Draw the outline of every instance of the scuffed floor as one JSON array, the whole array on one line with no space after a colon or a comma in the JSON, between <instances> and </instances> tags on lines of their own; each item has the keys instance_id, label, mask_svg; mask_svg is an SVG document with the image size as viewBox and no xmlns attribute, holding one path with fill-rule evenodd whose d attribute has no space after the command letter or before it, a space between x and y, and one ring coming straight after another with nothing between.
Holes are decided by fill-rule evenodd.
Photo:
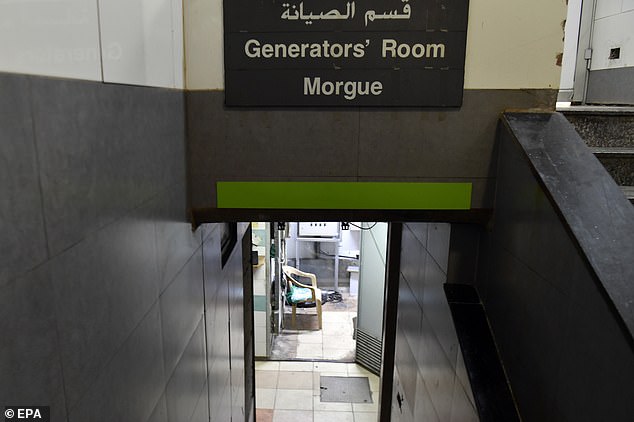
<instances>
[{"instance_id":1,"label":"scuffed floor","mask_svg":"<svg viewBox=\"0 0 634 422\"><path fill-rule=\"evenodd\" d=\"M256 363L256 422L284 422L288 421L317 422L376 422L379 406L378 400L379 378L355 363L279 361L261 361ZM373 403L344 403L322 402L320 398L320 379L321 375L326 376L351 377L368 377Z\"/></svg>"},{"instance_id":2,"label":"scuffed floor","mask_svg":"<svg viewBox=\"0 0 634 422\"><path fill-rule=\"evenodd\" d=\"M356 342L353 337L354 333L354 321L357 315L357 298L348 294L345 289L341 289L343 301L338 303L328 302L322 305L322 314L323 326L322 330L318 330L318 322L315 308L297 309L296 329L293 329L291 322L291 308L287 307L284 317L284 328L279 335L274 335L270 359L275 360L329 360L341 362L354 362Z\"/></svg>"}]
</instances>

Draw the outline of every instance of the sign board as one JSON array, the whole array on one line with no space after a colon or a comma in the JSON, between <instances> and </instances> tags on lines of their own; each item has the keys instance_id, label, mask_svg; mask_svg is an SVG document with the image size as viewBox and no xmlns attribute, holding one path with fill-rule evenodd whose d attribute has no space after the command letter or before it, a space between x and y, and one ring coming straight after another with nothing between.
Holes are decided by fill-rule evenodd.
<instances>
[{"instance_id":1,"label":"sign board","mask_svg":"<svg viewBox=\"0 0 634 422\"><path fill-rule=\"evenodd\" d=\"M225 0L225 103L230 106L389 106L458 107L462 104L468 4L466 0Z\"/></svg>"}]
</instances>

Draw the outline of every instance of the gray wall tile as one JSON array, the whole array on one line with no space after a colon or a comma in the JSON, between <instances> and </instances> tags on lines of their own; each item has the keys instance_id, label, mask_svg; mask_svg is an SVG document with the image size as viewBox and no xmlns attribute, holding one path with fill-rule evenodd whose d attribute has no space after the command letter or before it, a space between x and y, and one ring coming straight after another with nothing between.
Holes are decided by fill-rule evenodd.
<instances>
[{"instance_id":1,"label":"gray wall tile","mask_svg":"<svg viewBox=\"0 0 634 422\"><path fill-rule=\"evenodd\" d=\"M167 415L167 408L165 395L162 395L155 407L147 422L168 422Z\"/></svg>"},{"instance_id":2,"label":"gray wall tile","mask_svg":"<svg viewBox=\"0 0 634 422\"><path fill-rule=\"evenodd\" d=\"M191 420L193 422L209 422L210 418L208 396L208 387L206 383L203 390L198 399L197 405Z\"/></svg>"},{"instance_id":3,"label":"gray wall tile","mask_svg":"<svg viewBox=\"0 0 634 422\"><path fill-rule=\"evenodd\" d=\"M45 212L50 250L56 254L80 240L88 234L119 218L127 211L155 195L167 184L172 184L184 177L184 126L183 110L177 107L182 104L182 94L172 91L75 81L40 78L32 78L33 114L36 140L39 153Z\"/></svg>"},{"instance_id":4,"label":"gray wall tile","mask_svg":"<svg viewBox=\"0 0 634 422\"><path fill-rule=\"evenodd\" d=\"M450 233L451 229L449 224L441 223L430 223L428 226L428 242L427 249L429 253L445 275L445 277L447 273L448 257L449 253Z\"/></svg>"},{"instance_id":5,"label":"gray wall tile","mask_svg":"<svg viewBox=\"0 0 634 422\"><path fill-rule=\"evenodd\" d=\"M399 392L406 395L408 410L412 412L412 421L429 420L450 421L453 406L463 406L454 402L454 384L462 385L457 380L459 346L452 318L443 287L447 280L446 268L441 268L439 262L446 266L449 251L450 229L448 224L424 223L405 223L403 229L403 236L401 248L401 276L399 286L399 294L395 365L398 369L399 383L394 387L393 395ZM398 420L407 420L407 413L396 412Z\"/></svg>"},{"instance_id":6,"label":"gray wall tile","mask_svg":"<svg viewBox=\"0 0 634 422\"><path fill-rule=\"evenodd\" d=\"M165 381L161 343L161 330L158 303L150 311L121 348L112 359L93 385L82 398L75 408L70 411L69 421L73 422L128 421L145 421L152 415L155 405L162 394Z\"/></svg>"},{"instance_id":7,"label":"gray wall tile","mask_svg":"<svg viewBox=\"0 0 634 422\"><path fill-rule=\"evenodd\" d=\"M414 411L414 421L437 422L441 422L438 417L431 401L431 398L423 380L422 374L418 370L417 375L417 385L416 389L417 395Z\"/></svg>"},{"instance_id":8,"label":"gray wall tile","mask_svg":"<svg viewBox=\"0 0 634 422\"><path fill-rule=\"evenodd\" d=\"M408 282L402 277L399 283L399 294L398 321L398 325L405 337L411 349L416 350L418 343L418 333L419 335L423 311L419 303L417 302Z\"/></svg>"},{"instance_id":9,"label":"gray wall tile","mask_svg":"<svg viewBox=\"0 0 634 422\"><path fill-rule=\"evenodd\" d=\"M202 250L200 247L160 297L160 303L163 334L163 344L165 359L165 373L169 376L171 375L197 326L203 314L204 299L203 294L202 265Z\"/></svg>"},{"instance_id":10,"label":"gray wall tile","mask_svg":"<svg viewBox=\"0 0 634 422\"><path fill-rule=\"evenodd\" d=\"M400 388L401 395L405 395L405 400L412 411L414 407L417 397L416 384L417 366L415 358L405 336L402 329L398 328L396 337L395 356L395 370L399 372Z\"/></svg>"},{"instance_id":11,"label":"gray wall tile","mask_svg":"<svg viewBox=\"0 0 634 422\"><path fill-rule=\"evenodd\" d=\"M434 341L433 329L429 321L423 316L422 331L427 333L422 337L431 341L421 347L421 359L418 363L420 371L428 391L435 410L438 416L441 421L449 420L452 404L453 389L456 376L454 367L449 360L446 355L438 340Z\"/></svg>"},{"instance_id":12,"label":"gray wall tile","mask_svg":"<svg viewBox=\"0 0 634 422\"><path fill-rule=\"evenodd\" d=\"M0 244L0 287L12 279L25 273L47 259L47 252L38 175L37 158L32 128L33 124L29 99L29 85L27 77L0 73L0 91L3 95L0 99L0 236L3 240Z\"/></svg>"},{"instance_id":13,"label":"gray wall tile","mask_svg":"<svg viewBox=\"0 0 634 422\"><path fill-rule=\"evenodd\" d=\"M515 107L550 107L554 100L554 91L546 90L519 91L511 90L465 90L463 104L460 110L441 111L399 110L390 111L374 110L360 112L359 176L426 177L485 177L492 173L495 133L499 113L510 106Z\"/></svg>"},{"instance_id":14,"label":"gray wall tile","mask_svg":"<svg viewBox=\"0 0 634 422\"><path fill-rule=\"evenodd\" d=\"M452 422L479 422L480 419L474 406L468 397L460 382L455 382L451 414L449 421Z\"/></svg>"},{"instance_id":15,"label":"gray wall tile","mask_svg":"<svg viewBox=\"0 0 634 422\"><path fill-rule=\"evenodd\" d=\"M529 166L527 154L509 131L501 125L499 141L501 145L495 211L492 229L481 241L477 286L486 309L493 333L523 420L568 420L572 421L625 420L634 412L631 397L634 393L634 355L622 322L608 303L596 275L565 227L576 222L563 220ZM537 149L530 154L553 160L558 159L552 145L546 153ZM566 141L564 155L575 149ZM620 272L619 264L614 264L608 270ZM560 196L570 188L558 186ZM554 173L562 168L555 161ZM541 137L536 143L546 143Z\"/></svg>"},{"instance_id":16,"label":"gray wall tile","mask_svg":"<svg viewBox=\"0 0 634 422\"><path fill-rule=\"evenodd\" d=\"M65 374L66 391L71 408L103 369L106 363L141 320L158 298L156 282L157 274L154 246L154 231L151 208L143 207L136 210L130 215L94 234L56 258L51 263L53 287L58 319L61 351Z\"/></svg>"},{"instance_id":17,"label":"gray wall tile","mask_svg":"<svg viewBox=\"0 0 634 422\"><path fill-rule=\"evenodd\" d=\"M356 180L379 180L383 178L406 181L411 178L432 181L461 178L463 182L474 182L473 207L491 207L493 203L492 186L495 175L494 160L496 123L500 112L508 107L551 108L556 95L556 90L466 90L464 96L464 104L460 110L443 111L427 110L319 110L254 110L224 109L222 91L191 92L187 94L188 114L188 154L193 207L215 207L215 181L241 178L254 180L278 180L288 178L299 180L334 180L341 177Z\"/></svg>"},{"instance_id":18,"label":"gray wall tile","mask_svg":"<svg viewBox=\"0 0 634 422\"><path fill-rule=\"evenodd\" d=\"M159 278L158 287L160 292L164 291L178 273L201 245L202 228L193 232L191 224L186 219L186 192L182 185L172 187L157 196L154 200L156 209L155 222L157 255Z\"/></svg>"},{"instance_id":19,"label":"gray wall tile","mask_svg":"<svg viewBox=\"0 0 634 422\"><path fill-rule=\"evenodd\" d=\"M0 387L0 396L17 402L50 405L54 422L69 419L73 421L159 421L167 419L165 392L167 380L163 355L163 338L174 360L179 359L203 313L201 231L193 233L187 221L185 177L185 138L184 93L177 91L58 79L0 74L0 162L0 232L5 241L0 248L0 328L6 333L14 332L13 341L0 343L0 374L10 392ZM197 289L194 313L198 314L187 336L180 331L187 312L172 320L177 307L187 302L188 289ZM180 273L185 281L165 296L160 309L159 293ZM170 333L162 333L162 322ZM198 362L204 365L203 351Z\"/></svg>"},{"instance_id":20,"label":"gray wall tile","mask_svg":"<svg viewBox=\"0 0 634 422\"><path fill-rule=\"evenodd\" d=\"M50 406L52 421L66 421L66 408L63 387L63 378L58 346L54 307L51 301L51 288L47 264L36 269L0 288L0 331L4 339L0 343L0 372L2 380L0 384L0 395L3 405L33 405Z\"/></svg>"},{"instance_id":21,"label":"gray wall tile","mask_svg":"<svg viewBox=\"0 0 634 422\"><path fill-rule=\"evenodd\" d=\"M201 318L190 340L166 386L166 393L168 420L171 422L189 421L192 417L206 381L207 375L205 356L205 345L204 322Z\"/></svg>"}]
</instances>

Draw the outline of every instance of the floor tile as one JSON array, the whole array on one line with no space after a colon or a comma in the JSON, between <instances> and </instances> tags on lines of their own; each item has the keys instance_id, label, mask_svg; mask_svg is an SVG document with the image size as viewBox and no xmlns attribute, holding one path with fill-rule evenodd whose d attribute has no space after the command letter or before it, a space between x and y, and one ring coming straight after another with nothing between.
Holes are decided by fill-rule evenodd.
<instances>
[{"instance_id":1,"label":"floor tile","mask_svg":"<svg viewBox=\"0 0 634 422\"><path fill-rule=\"evenodd\" d=\"M299 334L297 336L297 342L300 344L321 344L323 341L323 334L320 332L313 332L309 333L305 333Z\"/></svg>"},{"instance_id":2,"label":"floor tile","mask_svg":"<svg viewBox=\"0 0 634 422\"><path fill-rule=\"evenodd\" d=\"M320 411L314 411L314 422L354 422L353 412L342 412Z\"/></svg>"},{"instance_id":3,"label":"floor tile","mask_svg":"<svg viewBox=\"0 0 634 422\"><path fill-rule=\"evenodd\" d=\"M256 361L255 364L255 369L258 370L276 371L279 370L280 364L278 361Z\"/></svg>"},{"instance_id":4,"label":"floor tile","mask_svg":"<svg viewBox=\"0 0 634 422\"><path fill-rule=\"evenodd\" d=\"M345 412L345 411L352 412L352 403L325 402L321 402L319 395L313 396L313 407L315 411L334 411Z\"/></svg>"},{"instance_id":5,"label":"floor tile","mask_svg":"<svg viewBox=\"0 0 634 422\"><path fill-rule=\"evenodd\" d=\"M318 372L313 372L313 395L319 396L320 394L320 373Z\"/></svg>"},{"instance_id":6,"label":"floor tile","mask_svg":"<svg viewBox=\"0 0 634 422\"><path fill-rule=\"evenodd\" d=\"M273 409L275 403L276 389L260 388L256 388L256 397L255 395L256 403L256 408L261 409Z\"/></svg>"},{"instance_id":7,"label":"floor tile","mask_svg":"<svg viewBox=\"0 0 634 422\"><path fill-rule=\"evenodd\" d=\"M256 409L256 422L272 422L273 420L273 410L271 409Z\"/></svg>"},{"instance_id":8,"label":"floor tile","mask_svg":"<svg viewBox=\"0 0 634 422\"><path fill-rule=\"evenodd\" d=\"M354 412L354 422L378 422L378 413L376 412Z\"/></svg>"},{"instance_id":9,"label":"floor tile","mask_svg":"<svg viewBox=\"0 0 634 422\"><path fill-rule=\"evenodd\" d=\"M370 390L373 392L378 392L380 387L380 378L373 374L369 374L368 377L370 385Z\"/></svg>"},{"instance_id":10,"label":"floor tile","mask_svg":"<svg viewBox=\"0 0 634 422\"><path fill-rule=\"evenodd\" d=\"M359 365L355 363L353 363L347 365L347 371L349 375L360 375L371 376L369 375L375 376L375 375L371 373L371 372Z\"/></svg>"},{"instance_id":11,"label":"floor tile","mask_svg":"<svg viewBox=\"0 0 634 422\"><path fill-rule=\"evenodd\" d=\"M313 404L313 398L312 390L301 390L279 389L277 391L275 402L275 409L298 410L312 410Z\"/></svg>"},{"instance_id":12,"label":"floor tile","mask_svg":"<svg viewBox=\"0 0 634 422\"><path fill-rule=\"evenodd\" d=\"M297 348L296 357L304 359L323 359L322 344L298 344Z\"/></svg>"},{"instance_id":13,"label":"floor tile","mask_svg":"<svg viewBox=\"0 0 634 422\"><path fill-rule=\"evenodd\" d=\"M313 376L312 372L301 372L287 371L283 371L279 373L278 382L278 389L302 389L313 390Z\"/></svg>"},{"instance_id":14,"label":"floor tile","mask_svg":"<svg viewBox=\"0 0 634 422\"><path fill-rule=\"evenodd\" d=\"M334 362L314 362L314 371L322 372L335 373L339 373L348 374L348 364L344 363Z\"/></svg>"},{"instance_id":15,"label":"floor tile","mask_svg":"<svg viewBox=\"0 0 634 422\"><path fill-rule=\"evenodd\" d=\"M330 348L324 347L322 352L324 359L338 361L344 361L349 362L354 361L355 357L355 349L350 349L342 348L344 349L336 348Z\"/></svg>"},{"instance_id":16,"label":"floor tile","mask_svg":"<svg viewBox=\"0 0 634 422\"><path fill-rule=\"evenodd\" d=\"M313 411L283 410L275 409L273 416L273 422L313 422Z\"/></svg>"},{"instance_id":17,"label":"floor tile","mask_svg":"<svg viewBox=\"0 0 634 422\"><path fill-rule=\"evenodd\" d=\"M321 331L318 327L314 308L302 309L297 309L297 324L296 328L291 327L290 318L290 307L284 316L285 327L280 334L274 336L270 358L283 360L304 359L323 359L353 361L356 344L352 337L354 330L353 318L357 316L357 298L349 295L342 286L341 291L344 301L337 303L328 302L323 305L323 326ZM318 345L323 344L331 355L323 354L323 346L316 349L301 346L311 344ZM340 351L333 351L330 349L350 350L345 354ZM323 336L331 336L325 340Z\"/></svg>"},{"instance_id":18,"label":"floor tile","mask_svg":"<svg viewBox=\"0 0 634 422\"><path fill-rule=\"evenodd\" d=\"M334 336L347 337L351 338L354 330L351 321L350 323L339 322L325 325L324 324L323 331L323 336Z\"/></svg>"},{"instance_id":19,"label":"floor tile","mask_svg":"<svg viewBox=\"0 0 634 422\"><path fill-rule=\"evenodd\" d=\"M266 388L273 389L277 388L278 371L263 371L255 370L256 384L256 388Z\"/></svg>"},{"instance_id":20,"label":"floor tile","mask_svg":"<svg viewBox=\"0 0 634 422\"><path fill-rule=\"evenodd\" d=\"M286 361L280 361L279 364L280 371L306 372L313 372L313 362Z\"/></svg>"},{"instance_id":21,"label":"floor tile","mask_svg":"<svg viewBox=\"0 0 634 422\"><path fill-rule=\"evenodd\" d=\"M356 347L356 341L351 337L331 336L323 335L323 343L324 347L334 348L339 349L350 349L354 350Z\"/></svg>"}]
</instances>

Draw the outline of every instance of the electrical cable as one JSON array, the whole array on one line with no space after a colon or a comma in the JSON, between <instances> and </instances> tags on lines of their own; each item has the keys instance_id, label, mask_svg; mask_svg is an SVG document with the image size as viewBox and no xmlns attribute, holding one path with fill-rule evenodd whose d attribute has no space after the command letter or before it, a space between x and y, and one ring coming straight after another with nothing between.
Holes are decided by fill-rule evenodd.
<instances>
[{"instance_id":1,"label":"electrical cable","mask_svg":"<svg viewBox=\"0 0 634 422\"><path fill-rule=\"evenodd\" d=\"M340 260L341 259L346 259L357 260L360 258L357 256L351 256L339 255ZM324 255L331 257L335 257L337 255L327 253L320 248L319 249L319 254Z\"/></svg>"},{"instance_id":2,"label":"electrical cable","mask_svg":"<svg viewBox=\"0 0 634 422\"><path fill-rule=\"evenodd\" d=\"M352 226L362 230L370 230L374 228L378 223L379 222L374 222L374 224L372 226L368 227L364 227L357 225L353 223L348 223Z\"/></svg>"}]
</instances>

